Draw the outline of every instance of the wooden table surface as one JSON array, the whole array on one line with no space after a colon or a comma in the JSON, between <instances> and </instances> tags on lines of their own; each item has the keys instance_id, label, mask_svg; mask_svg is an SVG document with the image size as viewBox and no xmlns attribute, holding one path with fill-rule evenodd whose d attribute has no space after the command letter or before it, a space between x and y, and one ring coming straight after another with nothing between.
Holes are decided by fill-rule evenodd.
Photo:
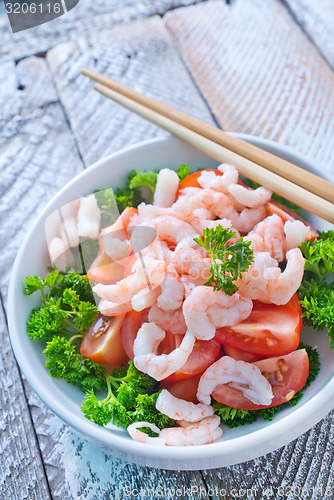
<instances>
[{"instance_id":1,"label":"wooden table surface","mask_svg":"<svg viewBox=\"0 0 334 500\"><path fill-rule=\"evenodd\" d=\"M131 144L165 133L94 92L91 83L79 74L82 66L89 66L145 93L226 130L255 134L289 145L326 169L334 171L333 131L334 90L333 79L334 53L334 5L332 0L234 0L228 4L223 1L167 0L81 0L79 5L65 16L45 25L12 35L6 15L0 15L0 214L1 338L0 373L0 499L59 499L186 498L313 499L334 498L334 438L333 413L292 443L263 457L231 467L193 472L159 470L134 465L109 456L82 439L45 407L32 391L20 372L11 349L6 323L6 299L10 270L18 248L31 223L50 198L76 174L100 158ZM149 493L147 488L155 488L155 493Z\"/></svg>"}]
</instances>

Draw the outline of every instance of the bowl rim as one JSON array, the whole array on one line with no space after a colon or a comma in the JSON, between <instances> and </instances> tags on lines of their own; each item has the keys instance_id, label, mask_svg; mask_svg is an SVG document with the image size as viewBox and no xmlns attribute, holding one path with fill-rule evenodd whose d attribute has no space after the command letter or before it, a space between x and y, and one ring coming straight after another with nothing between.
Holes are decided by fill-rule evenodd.
<instances>
[{"instance_id":1,"label":"bowl rim","mask_svg":"<svg viewBox=\"0 0 334 500\"><path fill-rule=\"evenodd\" d=\"M75 415L55 399L49 386L53 379L49 380L47 384L42 384L34 372L33 366L26 360L23 347L20 343L20 334L17 328L14 302L15 290L18 285L16 277L19 269L21 260L31 235L48 213L55 201L68 191L80 180L92 175L93 171L102 168L105 164L133 151L149 148L153 145L179 141L173 137L168 137L150 139L122 149L103 158L78 174L59 190L43 209L32 225L22 243L16 257L11 273L8 295L8 321L10 338L15 356L23 373L34 391L47 407L71 427L89 440L98 441L107 445L110 453L117 450L127 453L127 457L148 457L162 461L172 461L176 464L175 468L164 464L165 468L196 470L202 469L200 462L204 459L213 459L231 456L231 460L227 460L226 465L230 465L251 459L283 446L305 432L327 414L334 406L334 375L318 393L300 407L296 407L293 412L263 428L253 431L248 434L224 441L193 447L158 447L132 440L104 428L98 426L83 417ZM298 163L303 162L314 168L311 162L304 156L287 147L276 142L245 134L231 134L260 146L266 146L277 149L295 158ZM181 463L194 457L198 453L198 467L192 467ZM233 459L239 452L243 452L246 457L241 460ZM326 171L323 176L332 181L332 175ZM269 443L275 434L275 448ZM218 467L225 465L224 460L220 460L222 465L212 465ZM261 447L261 453L256 452L257 445ZM316 415L314 411L314 404L319 409ZM287 432L287 424L292 433ZM245 449L250 453L245 455Z\"/></svg>"}]
</instances>

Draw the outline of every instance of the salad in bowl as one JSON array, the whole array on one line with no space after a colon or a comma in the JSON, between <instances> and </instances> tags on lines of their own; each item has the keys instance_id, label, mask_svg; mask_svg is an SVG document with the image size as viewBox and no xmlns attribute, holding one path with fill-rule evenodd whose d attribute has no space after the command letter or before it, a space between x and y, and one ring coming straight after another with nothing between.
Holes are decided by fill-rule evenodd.
<instances>
[{"instance_id":1,"label":"salad in bowl","mask_svg":"<svg viewBox=\"0 0 334 500\"><path fill-rule=\"evenodd\" d=\"M203 163L201 167L188 155L187 164L144 171L136 168L129 173L123 186L113 190L106 183L76 194L49 208L44 218L49 271L24 277L26 300L34 300L25 326L29 336L38 347L48 373L63 385L71 384L82 391L80 408L89 425L111 435L127 431L134 445L159 450L147 453L161 456L170 449L193 446L206 449L224 446L225 434L232 441L241 437L244 428L249 434L272 425L272 419L295 411L304 392L316 378L321 366L316 343L301 335L302 323L322 329L326 328L331 339L334 332L332 272L334 268L334 231L318 231L298 213L298 207L240 176L233 165Z\"/></svg>"}]
</instances>

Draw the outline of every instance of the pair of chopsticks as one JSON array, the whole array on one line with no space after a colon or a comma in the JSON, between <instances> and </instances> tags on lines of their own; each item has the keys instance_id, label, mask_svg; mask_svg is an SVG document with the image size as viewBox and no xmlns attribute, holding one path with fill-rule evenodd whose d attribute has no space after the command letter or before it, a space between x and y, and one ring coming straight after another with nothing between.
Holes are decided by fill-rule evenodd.
<instances>
[{"instance_id":1,"label":"pair of chopsticks","mask_svg":"<svg viewBox=\"0 0 334 500\"><path fill-rule=\"evenodd\" d=\"M257 147L228 134L191 116L133 90L105 76L87 68L83 68L82 73L97 82L94 87L97 91L148 120L218 161L234 164L240 173L313 213L334 224L334 184Z\"/></svg>"}]
</instances>

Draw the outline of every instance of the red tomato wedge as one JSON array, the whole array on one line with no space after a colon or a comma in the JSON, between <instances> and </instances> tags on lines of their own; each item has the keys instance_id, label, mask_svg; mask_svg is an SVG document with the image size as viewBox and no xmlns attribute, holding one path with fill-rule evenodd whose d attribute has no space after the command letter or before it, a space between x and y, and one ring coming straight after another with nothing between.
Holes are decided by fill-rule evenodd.
<instances>
[{"instance_id":1,"label":"red tomato wedge","mask_svg":"<svg viewBox=\"0 0 334 500\"><path fill-rule=\"evenodd\" d=\"M91 265L87 273L88 278L103 284L114 284L119 280L123 279L124 275L124 265L113 261L106 253L101 250Z\"/></svg>"},{"instance_id":2,"label":"red tomato wedge","mask_svg":"<svg viewBox=\"0 0 334 500\"><path fill-rule=\"evenodd\" d=\"M169 381L168 379L160 381L160 389L166 388L172 395L176 397L196 404L198 401L196 396L198 387L199 379L200 381L201 374L200 374L193 377L185 379L174 381Z\"/></svg>"},{"instance_id":3,"label":"red tomato wedge","mask_svg":"<svg viewBox=\"0 0 334 500\"><path fill-rule=\"evenodd\" d=\"M222 345L224 351L226 355L231 357L236 360L240 360L248 362L253 362L258 361L263 358L261 358L261 356L237 349L233 347L226 345Z\"/></svg>"},{"instance_id":4,"label":"red tomato wedge","mask_svg":"<svg viewBox=\"0 0 334 500\"><path fill-rule=\"evenodd\" d=\"M310 241L314 241L314 239L318 238L319 234L316 229L296 213L284 205L275 200L271 200L266 206L267 211L269 215L277 214L282 220L284 223L288 221L294 222L292 221L298 220L304 223L309 229L309 233L307 237Z\"/></svg>"},{"instance_id":5,"label":"red tomato wedge","mask_svg":"<svg viewBox=\"0 0 334 500\"><path fill-rule=\"evenodd\" d=\"M123 320L121 338L122 336L122 342L124 349L128 356L131 360L134 358L133 345L137 335L139 329L143 323L147 322L148 318L148 308L143 311L139 312L133 310L128 312Z\"/></svg>"},{"instance_id":6,"label":"red tomato wedge","mask_svg":"<svg viewBox=\"0 0 334 500\"><path fill-rule=\"evenodd\" d=\"M176 372L168 377L168 381L174 381L189 378L202 373L216 360L220 352L220 343L216 338L208 341L196 341L192 352L184 366ZM131 311L126 314L122 327L122 341L125 351L130 359L134 358L133 349L133 345L139 329L141 325L147 321L148 309L141 312ZM175 335L166 331L166 336L160 344L158 350L158 355L163 354L168 354L181 344L183 335Z\"/></svg>"},{"instance_id":7,"label":"red tomato wedge","mask_svg":"<svg viewBox=\"0 0 334 500\"><path fill-rule=\"evenodd\" d=\"M81 344L80 353L84 356L94 361L111 365L116 366L128 361L128 357L122 345L121 330L124 315L111 318L107 318L99 315L94 322L90 329L86 331Z\"/></svg>"},{"instance_id":8,"label":"red tomato wedge","mask_svg":"<svg viewBox=\"0 0 334 500\"><path fill-rule=\"evenodd\" d=\"M216 361L220 353L220 343L216 338L206 341L200 340L196 340L194 347L186 363L178 370L173 374L169 376L166 380L171 381L186 379L202 373L215 361ZM182 340L183 335L174 335L167 332L164 342L166 341L170 343L169 348L165 353L167 354L179 346Z\"/></svg>"},{"instance_id":9,"label":"red tomato wedge","mask_svg":"<svg viewBox=\"0 0 334 500\"><path fill-rule=\"evenodd\" d=\"M229 327L224 327L217 330L216 337L224 345L264 357L267 357L287 354L293 351L298 347L301 328L302 328L301 307L296 293L287 304L279 306L271 304L265 304L254 300L252 312L248 318L239 324Z\"/></svg>"},{"instance_id":10,"label":"red tomato wedge","mask_svg":"<svg viewBox=\"0 0 334 500\"><path fill-rule=\"evenodd\" d=\"M290 400L298 391L304 387L309 373L309 362L307 353L304 349L300 349L287 355L266 359L253 363L260 369L262 374L267 378L272 387L274 397L270 405L264 406L255 404L243 396L242 392L226 384L218 386L212 393L212 397L219 402L235 408L250 410L266 408L284 403Z\"/></svg>"}]
</instances>

